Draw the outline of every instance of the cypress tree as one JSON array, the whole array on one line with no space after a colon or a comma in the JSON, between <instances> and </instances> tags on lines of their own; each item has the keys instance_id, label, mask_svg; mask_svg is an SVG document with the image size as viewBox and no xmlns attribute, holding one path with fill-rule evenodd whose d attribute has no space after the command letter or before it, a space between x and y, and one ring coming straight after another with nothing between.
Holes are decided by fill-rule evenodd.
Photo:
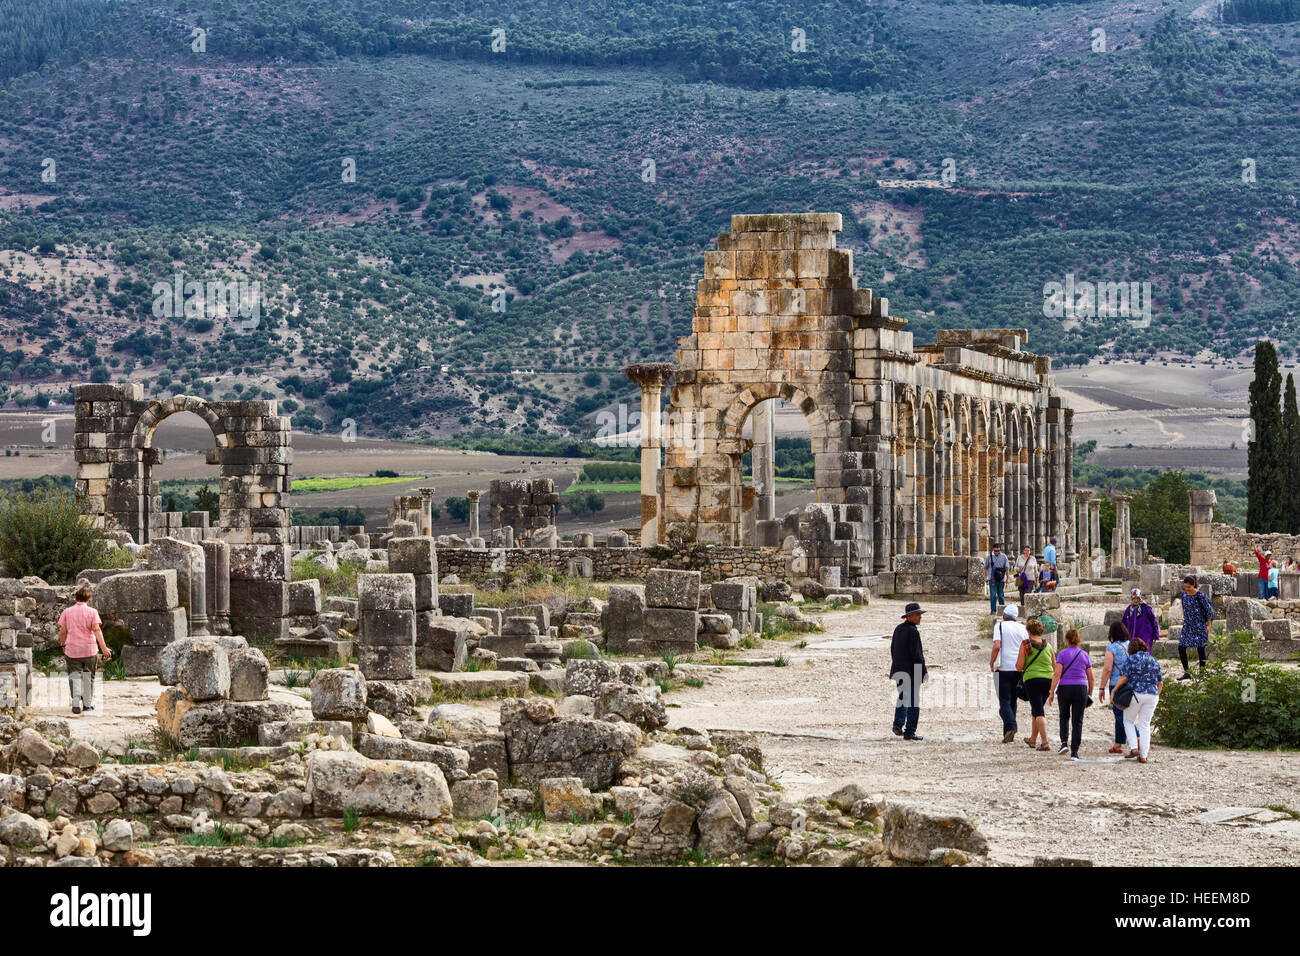
<instances>
[{"instance_id":1,"label":"cypress tree","mask_svg":"<svg viewBox=\"0 0 1300 956\"><path fill-rule=\"evenodd\" d=\"M1281 398L1282 384L1276 351L1271 342L1259 341L1255 349L1254 378L1250 386L1250 413L1254 431L1248 446L1248 492L1246 530L1255 533L1269 533L1282 531L1288 523L1287 481L1284 432L1281 417Z\"/></svg>"},{"instance_id":2,"label":"cypress tree","mask_svg":"<svg viewBox=\"0 0 1300 956\"><path fill-rule=\"evenodd\" d=\"M1286 489L1286 532L1290 534L1300 534L1300 411L1297 407L1297 397L1293 374L1288 373L1286 377L1282 421L1284 433L1285 453L1284 461Z\"/></svg>"}]
</instances>

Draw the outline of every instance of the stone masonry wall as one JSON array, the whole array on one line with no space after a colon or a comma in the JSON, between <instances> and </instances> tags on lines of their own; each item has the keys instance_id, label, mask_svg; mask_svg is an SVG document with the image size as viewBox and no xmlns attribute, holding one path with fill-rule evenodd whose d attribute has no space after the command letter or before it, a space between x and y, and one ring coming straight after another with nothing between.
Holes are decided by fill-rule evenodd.
<instances>
[{"instance_id":1,"label":"stone masonry wall","mask_svg":"<svg viewBox=\"0 0 1300 956\"><path fill-rule=\"evenodd\" d=\"M765 581L789 579L788 556L779 550L721 546L704 548L654 549L630 548L578 548L532 549L523 548L475 550L459 548L439 549L439 574L455 574L463 579L481 579L496 576L528 566L542 565L557 574L567 574L570 561L586 559L591 562L594 578L600 580L642 580L650 569L699 570L704 581L711 581L741 575L754 575Z\"/></svg>"}]
</instances>

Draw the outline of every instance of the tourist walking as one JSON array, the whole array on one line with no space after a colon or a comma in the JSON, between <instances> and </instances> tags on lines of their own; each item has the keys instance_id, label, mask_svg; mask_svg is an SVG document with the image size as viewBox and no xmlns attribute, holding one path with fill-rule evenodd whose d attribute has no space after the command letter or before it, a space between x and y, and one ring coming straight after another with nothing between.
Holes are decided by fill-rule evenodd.
<instances>
[{"instance_id":1,"label":"tourist walking","mask_svg":"<svg viewBox=\"0 0 1300 956\"><path fill-rule=\"evenodd\" d=\"M924 658L919 628L924 611L918 603L913 602L906 605L902 621L894 630L891 645L891 677L899 687L893 723L893 733L911 741L922 741L922 737L916 733L919 717L919 703L921 686L928 674Z\"/></svg>"},{"instance_id":2,"label":"tourist walking","mask_svg":"<svg viewBox=\"0 0 1300 956\"><path fill-rule=\"evenodd\" d=\"M1188 655L1189 648L1196 648L1202 673L1206 663L1206 652L1209 625L1214 616L1212 603L1206 595L1199 591L1197 576L1188 574L1183 581L1183 593L1180 598L1183 615L1183 621L1179 641L1179 656L1183 669L1183 674L1177 680L1182 681L1191 679L1189 668Z\"/></svg>"},{"instance_id":3,"label":"tourist walking","mask_svg":"<svg viewBox=\"0 0 1300 956\"><path fill-rule=\"evenodd\" d=\"M1266 550L1261 553L1260 549L1255 549L1255 555L1259 564L1259 568L1257 580L1257 598L1262 601L1267 599L1267 591L1269 580L1269 569L1271 565L1271 550Z\"/></svg>"},{"instance_id":4,"label":"tourist walking","mask_svg":"<svg viewBox=\"0 0 1300 956\"><path fill-rule=\"evenodd\" d=\"M1056 545L1057 539L1053 535L1045 547L1043 553L1044 563L1054 570L1057 568L1057 549Z\"/></svg>"},{"instance_id":5,"label":"tourist walking","mask_svg":"<svg viewBox=\"0 0 1300 956\"><path fill-rule=\"evenodd\" d=\"M1020 675L1017 665L1021 646L1028 637L1028 633L1024 626L1017 621L1019 608L1014 604L1004 607L1002 620L994 624L992 653L990 666L997 682L997 693L1003 732L1003 743L1013 742L1018 731L1017 714L1018 690Z\"/></svg>"},{"instance_id":6,"label":"tourist walking","mask_svg":"<svg viewBox=\"0 0 1300 956\"><path fill-rule=\"evenodd\" d=\"M1127 685L1131 686L1132 698L1124 708L1124 721L1127 745L1130 749L1125 758L1137 758L1141 764L1147 763L1149 755L1152 717L1157 706L1163 682L1160 664L1139 640L1132 640L1129 645L1127 658L1122 665L1120 678L1117 682L1112 700L1126 696L1122 689Z\"/></svg>"},{"instance_id":7,"label":"tourist walking","mask_svg":"<svg viewBox=\"0 0 1300 956\"><path fill-rule=\"evenodd\" d=\"M1159 621L1153 609L1145 601L1139 587L1130 590L1130 602L1124 609L1121 619L1127 630L1130 638L1142 639L1148 650L1152 650L1155 642L1160 636Z\"/></svg>"},{"instance_id":8,"label":"tourist walking","mask_svg":"<svg viewBox=\"0 0 1300 956\"><path fill-rule=\"evenodd\" d=\"M1122 621L1115 621L1110 625L1100 681L1099 700L1105 704L1108 690L1113 690L1120 677L1120 667L1128 656L1128 646L1132 639ZM1108 752L1114 754L1123 754L1126 740L1123 709L1114 703L1112 694L1111 706L1114 718L1114 743Z\"/></svg>"},{"instance_id":9,"label":"tourist walking","mask_svg":"<svg viewBox=\"0 0 1300 956\"><path fill-rule=\"evenodd\" d=\"M1078 761L1085 708L1090 704L1094 685L1093 667L1089 653L1081 648L1081 635L1078 629L1071 628L1064 633L1066 646L1056 657L1048 699L1049 705L1055 697L1059 701L1060 723L1060 744L1058 754L1069 750L1071 761Z\"/></svg>"},{"instance_id":10,"label":"tourist walking","mask_svg":"<svg viewBox=\"0 0 1300 956\"><path fill-rule=\"evenodd\" d=\"M59 641L65 656L73 715L93 710L94 680L100 653L107 661L113 657L104 640L101 619L96 609L90 606L91 589L83 584L74 594L75 604L63 610L58 620Z\"/></svg>"},{"instance_id":11,"label":"tourist walking","mask_svg":"<svg viewBox=\"0 0 1300 956\"><path fill-rule=\"evenodd\" d=\"M1015 576L1021 602L1023 605L1026 593L1032 593L1038 588L1039 566L1031 548L1027 546L1023 548L1021 556L1017 558L1015 565Z\"/></svg>"},{"instance_id":12,"label":"tourist walking","mask_svg":"<svg viewBox=\"0 0 1300 956\"><path fill-rule=\"evenodd\" d=\"M1041 751L1050 751L1046 728L1045 705L1051 689L1054 667L1054 654L1044 637L1042 624L1037 620L1031 620L1026 625L1028 637L1021 646L1016 668L1021 671L1023 692L1022 699L1029 701L1031 708L1031 736L1023 739L1025 743Z\"/></svg>"},{"instance_id":13,"label":"tourist walking","mask_svg":"<svg viewBox=\"0 0 1300 956\"><path fill-rule=\"evenodd\" d=\"M989 554L984 558L984 569L989 591L991 614L996 615L1000 606L1005 603L1005 583L1009 568L1009 563L1006 555L1002 554L1000 543L994 543Z\"/></svg>"}]
</instances>

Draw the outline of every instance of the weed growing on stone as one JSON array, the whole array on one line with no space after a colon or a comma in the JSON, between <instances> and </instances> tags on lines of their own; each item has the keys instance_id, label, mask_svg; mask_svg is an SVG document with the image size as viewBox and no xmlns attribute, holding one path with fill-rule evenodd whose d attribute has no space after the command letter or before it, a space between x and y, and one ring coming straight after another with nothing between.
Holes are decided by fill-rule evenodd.
<instances>
[{"instance_id":1,"label":"weed growing on stone","mask_svg":"<svg viewBox=\"0 0 1300 956\"><path fill-rule=\"evenodd\" d=\"M351 834L359 827L361 819L360 815L354 807L348 806L343 807L343 828L345 833Z\"/></svg>"}]
</instances>

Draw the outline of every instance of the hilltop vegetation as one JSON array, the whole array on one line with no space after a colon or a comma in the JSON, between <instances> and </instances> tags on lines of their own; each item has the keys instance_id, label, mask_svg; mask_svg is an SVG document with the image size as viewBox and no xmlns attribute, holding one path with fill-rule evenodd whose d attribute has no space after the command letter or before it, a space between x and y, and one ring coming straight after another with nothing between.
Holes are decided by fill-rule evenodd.
<instances>
[{"instance_id":1,"label":"hilltop vegetation","mask_svg":"<svg viewBox=\"0 0 1300 956\"><path fill-rule=\"evenodd\" d=\"M1300 294L1296 114L1277 105L1300 100L1296 27L1224 25L1190 17L1197 4L1159 0L983 4L968 0L722 4L534 0L512 5L404 0L177 0L167 5L67 0L0 13L0 289L0 380L12 398L81 381L142 380L150 391L281 399L299 427L434 438L474 431L594 435L598 409L639 400L619 371L627 361L670 360L689 323L703 253L736 211L840 210L860 283L887 297L923 343L940 327L1029 327L1030 346L1067 365L1110 354L1164 361L1200 354L1235 357L1265 333L1289 359L1300 342L1290 303ZM1044 316L1044 283L1077 280L1151 282L1152 322ZM240 317L224 303L162 315L156 286L182 278L257 283L259 314ZM1105 52L1093 52L1095 29L1105 30Z\"/></svg>"}]
</instances>

